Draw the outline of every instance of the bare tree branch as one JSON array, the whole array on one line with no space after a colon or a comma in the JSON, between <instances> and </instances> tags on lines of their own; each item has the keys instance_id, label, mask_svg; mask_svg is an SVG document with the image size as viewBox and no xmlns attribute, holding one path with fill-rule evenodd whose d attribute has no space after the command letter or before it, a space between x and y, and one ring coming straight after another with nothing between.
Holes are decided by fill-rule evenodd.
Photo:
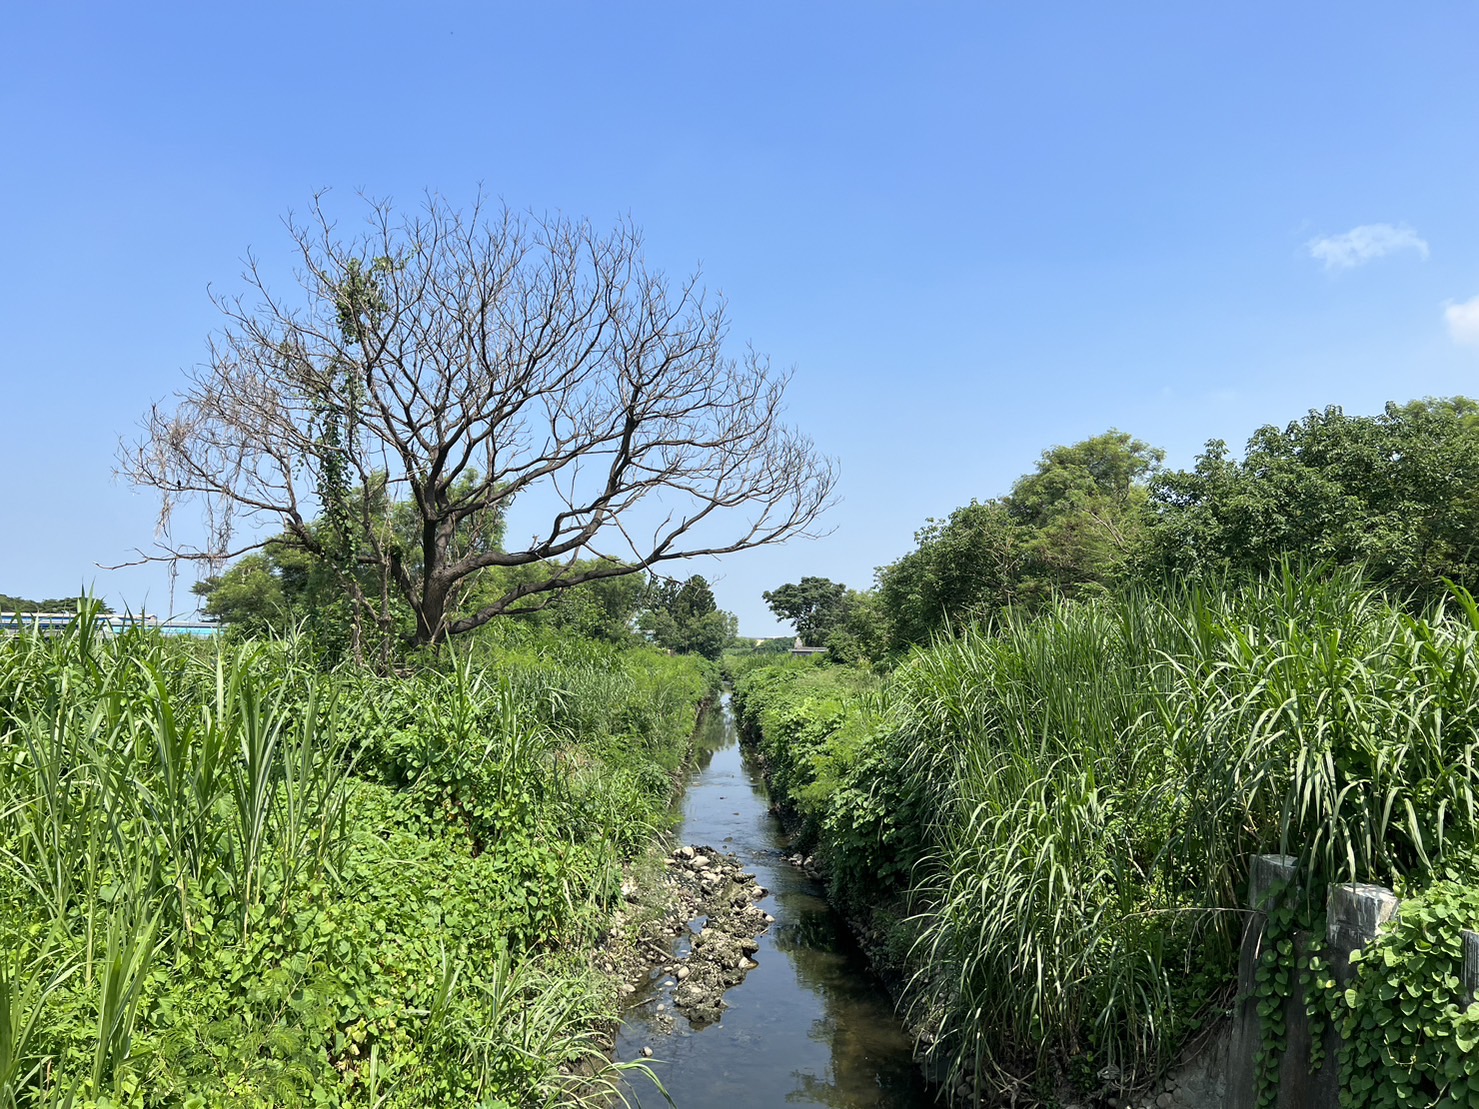
<instances>
[{"instance_id":1,"label":"bare tree branch","mask_svg":"<svg viewBox=\"0 0 1479 1109\"><path fill-rule=\"evenodd\" d=\"M320 521L334 496L349 496L358 537L357 564L377 566L416 615L418 641L435 643L577 584L695 556L732 553L806 534L833 498L834 466L781 420L787 378L753 351L727 357L724 303L706 294L696 275L674 286L643 264L641 235L627 223L602 236L584 222L486 211L480 198L466 214L429 195L417 211L399 217L388 204L369 201L365 231L345 240L317 196L305 219L285 221L296 249L300 294L289 300L271 293L255 259L247 258L242 295L214 298L226 321L170 409L152 407L136 443L120 446L121 472L162 495L156 559L221 561L230 554L237 525L272 523L314 557L329 558ZM522 550L458 544L458 531L501 514L516 496L538 487L552 493L561 506ZM578 556L600 559L596 568L523 582L468 613L454 609L470 580L486 571ZM202 505L208 540L197 546L174 542L170 528L175 510L189 500ZM417 521L414 556L397 541L387 519L396 501L410 504ZM642 514L655 509L651 533L637 539ZM336 487L334 474L354 477L351 489Z\"/></svg>"}]
</instances>

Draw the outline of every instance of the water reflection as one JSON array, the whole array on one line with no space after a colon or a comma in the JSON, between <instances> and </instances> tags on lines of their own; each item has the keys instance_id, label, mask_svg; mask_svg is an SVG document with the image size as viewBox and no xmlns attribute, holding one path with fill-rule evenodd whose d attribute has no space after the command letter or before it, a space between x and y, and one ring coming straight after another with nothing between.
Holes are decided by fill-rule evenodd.
<instances>
[{"instance_id":1,"label":"water reflection","mask_svg":"<svg viewBox=\"0 0 1479 1109\"><path fill-rule=\"evenodd\" d=\"M661 1035L655 1028L658 1004L671 1014L671 992L657 980L639 993L617 1040L618 1058L636 1059L645 1045L653 1048L655 1069L680 1109L814 1105L853 1109L904 1109L935 1104L910 1056L910 1042L894 1018L889 998L869 971L843 925L820 896L820 887L785 863L785 839L771 814L758 772L741 755L727 698L710 716L697 742L697 776L684 797L681 842L718 844L737 855L772 895L760 904L777 918L753 957L760 966L726 996L729 1006L718 1023L695 1029L679 1015L673 1035ZM650 1109L666 1104L654 1091L634 1088L633 1099Z\"/></svg>"}]
</instances>

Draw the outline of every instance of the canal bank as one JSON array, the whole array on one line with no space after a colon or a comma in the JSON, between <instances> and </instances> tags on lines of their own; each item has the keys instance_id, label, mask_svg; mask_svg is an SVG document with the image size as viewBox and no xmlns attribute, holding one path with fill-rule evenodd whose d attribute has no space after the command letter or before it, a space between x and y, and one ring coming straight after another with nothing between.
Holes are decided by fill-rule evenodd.
<instances>
[{"instance_id":1,"label":"canal bank","mask_svg":"<svg viewBox=\"0 0 1479 1109\"><path fill-rule=\"evenodd\" d=\"M614 1047L617 1059L641 1060L649 1049L651 1066L679 1109L821 1105L850 1109L910 1109L937 1104L912 1058L910 1038L894 1015L890 998L871 970L840 916L826 903L821 885L789 863L790 843L771 809L759 770L742 753L727 693L709 717L698 740L695 774L684 797L678 843L699 846L710 868L726 873L722 890L764 890L752 904L772 918L736 958L748 961L718 1010L685 1016L680 994L708 921L701 916L671 942L670 957L637 982ZM650 1108L666 1104L653 1087L638 1080L632 1087L633 1102ZM690 869L693 859L671 858L668 866Z\"/></svg>"}]
</instances>

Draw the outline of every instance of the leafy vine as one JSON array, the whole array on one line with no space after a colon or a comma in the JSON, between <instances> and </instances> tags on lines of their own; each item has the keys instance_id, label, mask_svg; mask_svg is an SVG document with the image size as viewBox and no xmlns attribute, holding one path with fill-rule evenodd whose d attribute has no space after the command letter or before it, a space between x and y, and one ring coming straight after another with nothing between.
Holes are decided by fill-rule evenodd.
<instances>
[{"instance_id":1,"label":"leafy vine","mask_svg":"<svg viewBox=\"0 0 1479 1109\"><path fill-rule=\"evenodd\" d=\"M1346 989L1329 991L1330 1010L1346 1041L1340 1055L1341 1104L1349 1109L1427 1107L1454 1109L1479 1104L1479 1004L1462 995L1463 931L1479 928L1479 887L1444 880L1403 901L1398 921L1366 949L1351 956L1357 972Z\"/></svg>"},{"instance_id":2,"label":"leafy vine","mask_svg":"<svg viewBox=\"0 0 1479 1109\"><path fill-rule=\"evenodd\" d=\"M1297 988L1307 1020L1310 1037L1308 1065L1312 1073L1325 1063L1324 1033L1330 1019L1327 992L1334 984L1324 952L1325 916L1310 909L1308 901L1292 895L1292 883L1280 882L1271 889L1267 901L1265 930L1254 984L1260 1039L1255 1060L1255 1104L1261 1108L1274 1105L1278 1099L1280 1064L1288 1046L1287 1010Z\"/></svg>"}]
</instances>

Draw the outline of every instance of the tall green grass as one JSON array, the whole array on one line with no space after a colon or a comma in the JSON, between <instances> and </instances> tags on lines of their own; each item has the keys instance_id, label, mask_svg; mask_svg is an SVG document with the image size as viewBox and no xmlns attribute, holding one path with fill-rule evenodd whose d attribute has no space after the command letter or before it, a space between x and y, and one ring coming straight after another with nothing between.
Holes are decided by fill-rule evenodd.
<instances>
[{"instance_id":1,"label":"tall green grass","mask_svg":"<svg viewBox=\"0 0 1479 1109\"><path fill-rule=\"evenodd\" d=\"M86 608L66 635L0 639L0 1107L488 1104L514 1106L604 1102L617 1087L598 1037L613 1012L609 986L590 975L581 952L609 923L623 865L661 821L708 676L696 667L649 652L608 652L557 637L509 637L408 677L384 678L346 668L325 674L297 641L227 645L174 642L146 632L100 636Z\"/></svg>"},{"instance_id":2,"label":"tall green grass","mask_svg":"<svg viewBox=\"0 0 1479 1109\"><path fill-rule=\"evenodd\" d=\"M140 1076L129 1064L147 985L157 969L206 940L200 922L228 916L244 936L270 901L281 907L342 863L347 841L343 822L346 766L329 714L316 711L320 681L308 672L276 669L274 682L263 681L267 659L248 647L206 658L177 654L157 636L129 633L115 640L98 637L87 608L68 634L53 638L25 635L0 644L0 887L5 896L0 931L13 957L0 990L0 1008L10 1013L0 1080L0 1104L122 1100L139 1090ZM66 1019L46 1007L62 996L75 1011Z\"/></svg>"},{"instance_id":3,"label":"tall green grass","mask_svg":"<svg viewBox=\"0 0 1479 1109\"><path fill-rule=\"evenodd\" d=\"M890 864L917 915L909 997L916 1020L938 1031L955 1077L970 1072L1003 1089L1112 1065L1128 1078L1152 1074L1228 1002L1249 859L1260 851L1297 855L1308 903L1317 910L1329 883L1354 880L1413 885L1439 875L1475 850L1479 690L1479 610L1460 592L1443 608L1416 617L1364 588L1354 574L1304 575L1289 571L1240 592L1143 594L1058 607L1034 619L1013 616L916 653L892 676L872 714L873 751L853 760L818 810L822 827L859 808L857 797L886 799L905 835L878 818L867 836L831 836L828 845L845 878L849 861L872 854L876 881L886 834L903 855ZM765 726L785 731L786 712L807 714L804 700L770 703Z\"/></svg>"}]
</instances>

